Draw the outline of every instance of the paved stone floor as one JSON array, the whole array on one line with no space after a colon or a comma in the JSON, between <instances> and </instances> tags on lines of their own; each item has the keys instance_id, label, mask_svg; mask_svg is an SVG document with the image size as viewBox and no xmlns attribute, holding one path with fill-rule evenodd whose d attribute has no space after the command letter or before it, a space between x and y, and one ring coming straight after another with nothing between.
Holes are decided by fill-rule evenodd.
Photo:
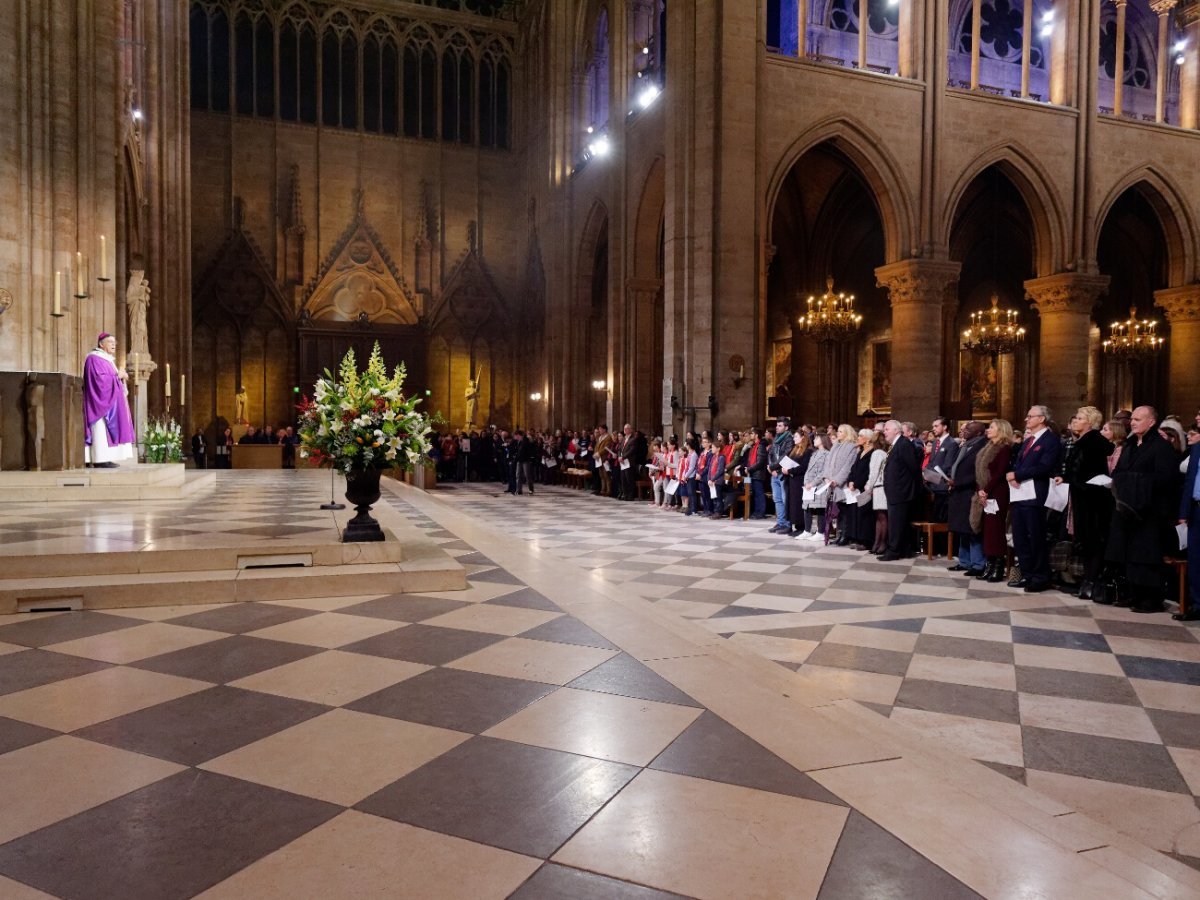
<instances>
[{"instance_id":1,"label":"paved stone floor","mask_svg":"<svg viewBox=\"0 0 1200 900\"><path fill-rule=\"evenodd\" d=\"M880 564L837 549L805 549L752 523L704 522L556 488L511 499L486 486L388 493L385 499L459 559L471 573L468 591L0 617L0 898L336 897L533 898L1200 897L1195 793L1200 789L1196 631L1054 596L978 590L927 563Z\"/></svg>"}]
</instances>

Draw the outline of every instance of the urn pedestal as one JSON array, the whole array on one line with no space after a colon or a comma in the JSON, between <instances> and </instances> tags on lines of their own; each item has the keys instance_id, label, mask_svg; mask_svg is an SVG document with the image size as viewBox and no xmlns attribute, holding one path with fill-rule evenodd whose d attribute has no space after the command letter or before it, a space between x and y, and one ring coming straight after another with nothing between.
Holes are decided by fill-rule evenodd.
<instances>
[{"instance_id":1,"label":"urn pedestal","mask_svg":"<svg viewBox=\"0 0 1200 900\"><path fill-rule=\"evenodd\" d=\"M381 495L380 480L382 472L378 469L367 470L353 470L347 473L345 493L347 499L355 508L357 514L347 524L343 532L343 542L369 542L386 540L378 521L370 515L371 506L378 501Z\"/></svg>"}]
</instances>

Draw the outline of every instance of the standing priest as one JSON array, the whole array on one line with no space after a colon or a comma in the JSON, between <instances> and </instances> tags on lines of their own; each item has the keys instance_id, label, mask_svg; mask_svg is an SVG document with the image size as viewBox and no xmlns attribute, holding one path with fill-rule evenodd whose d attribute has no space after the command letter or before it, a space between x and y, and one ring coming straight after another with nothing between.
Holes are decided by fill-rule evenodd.
<instances>
[{"instance_id":1,"label":"standing priest","mask_svg":"<svg viewBox=\"0 0 1200 900\"><path fill-rule=\"evenodd\" d=\"M116 368L116 338L106 332L99 335L96 348L86 356L84 368L84 407L85 461L95 467L114 468L118 466L117 460L135 459L135 432L126 396L127 373Z\"/></svg>"}]
</instances>

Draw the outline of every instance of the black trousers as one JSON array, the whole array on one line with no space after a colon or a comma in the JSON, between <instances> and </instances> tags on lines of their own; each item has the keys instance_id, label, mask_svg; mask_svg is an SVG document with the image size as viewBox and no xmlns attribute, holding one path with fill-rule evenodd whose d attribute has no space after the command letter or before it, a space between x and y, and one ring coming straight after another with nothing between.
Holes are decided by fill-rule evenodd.
<instances>
[{"instance_id":1,"label":"black trousers","mask_svg":"<svg viewBox=\"0 0 1200 900\"><path fill-rule=\"evenodd\" d=\"M907 556L910 552L912 539L911 528L913 501L893 501L889 499L888 504L888 553L900 556Z\"/></svg>"},{"instance_id":2,"label":"black trousers","mask_svg":"<svg viewBox=\"0 0 1200 900\"><path fill-rule=\"evenodd\" d=\"M1010 519L1012 530L1014 550L1020 565L1022 576L1028 584L1041 585L1049 583L1051 577L1046 536L1045 508L1040 502L1020 502L1010 505Z\"/></svg>"}]
</instances>

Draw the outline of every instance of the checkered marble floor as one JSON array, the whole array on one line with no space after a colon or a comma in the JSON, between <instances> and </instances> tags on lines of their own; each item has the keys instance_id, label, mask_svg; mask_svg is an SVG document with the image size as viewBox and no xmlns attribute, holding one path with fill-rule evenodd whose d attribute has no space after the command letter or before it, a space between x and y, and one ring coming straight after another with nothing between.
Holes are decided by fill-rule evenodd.
<instances>
[{"instance_id":1,"label":"checkered marble floor","mask_svg":"<svg viewBox=\"0 0 1200 900\"><path fill-rule=\"evenodd\" d=\"M212 542L234 540L279 541L327 538L337 540L339 532L332 513L319 510L319 505L329 499L322 479L307 477L310 473L291 471L271 472L218 471L216 489L176 501L157 501L137 503L0 503L0 557L33 554L106 552L119 550L166 549L195 546L198 540Z\"/></svg>"},{"instance_id":2,"label":"checkered marble floor","mask_svg":"<svg viewBox=\"0 0 1200 900\"><path fill-rule=\"evenodd\" d=\"M879 562L872 556L768 534L769 522L711 521L658 510L645 503L618 503L563 488L540 489L534 497L508 497L492 485L457 485L438 489L436 498L551 553L796 672L800 683L838 698L850 698L1200 870L1200 630L1162 615L1146 616L1086 602L1055 592L1032 595L947 572L947 560Z\"/></svg>"}]
</instances>

